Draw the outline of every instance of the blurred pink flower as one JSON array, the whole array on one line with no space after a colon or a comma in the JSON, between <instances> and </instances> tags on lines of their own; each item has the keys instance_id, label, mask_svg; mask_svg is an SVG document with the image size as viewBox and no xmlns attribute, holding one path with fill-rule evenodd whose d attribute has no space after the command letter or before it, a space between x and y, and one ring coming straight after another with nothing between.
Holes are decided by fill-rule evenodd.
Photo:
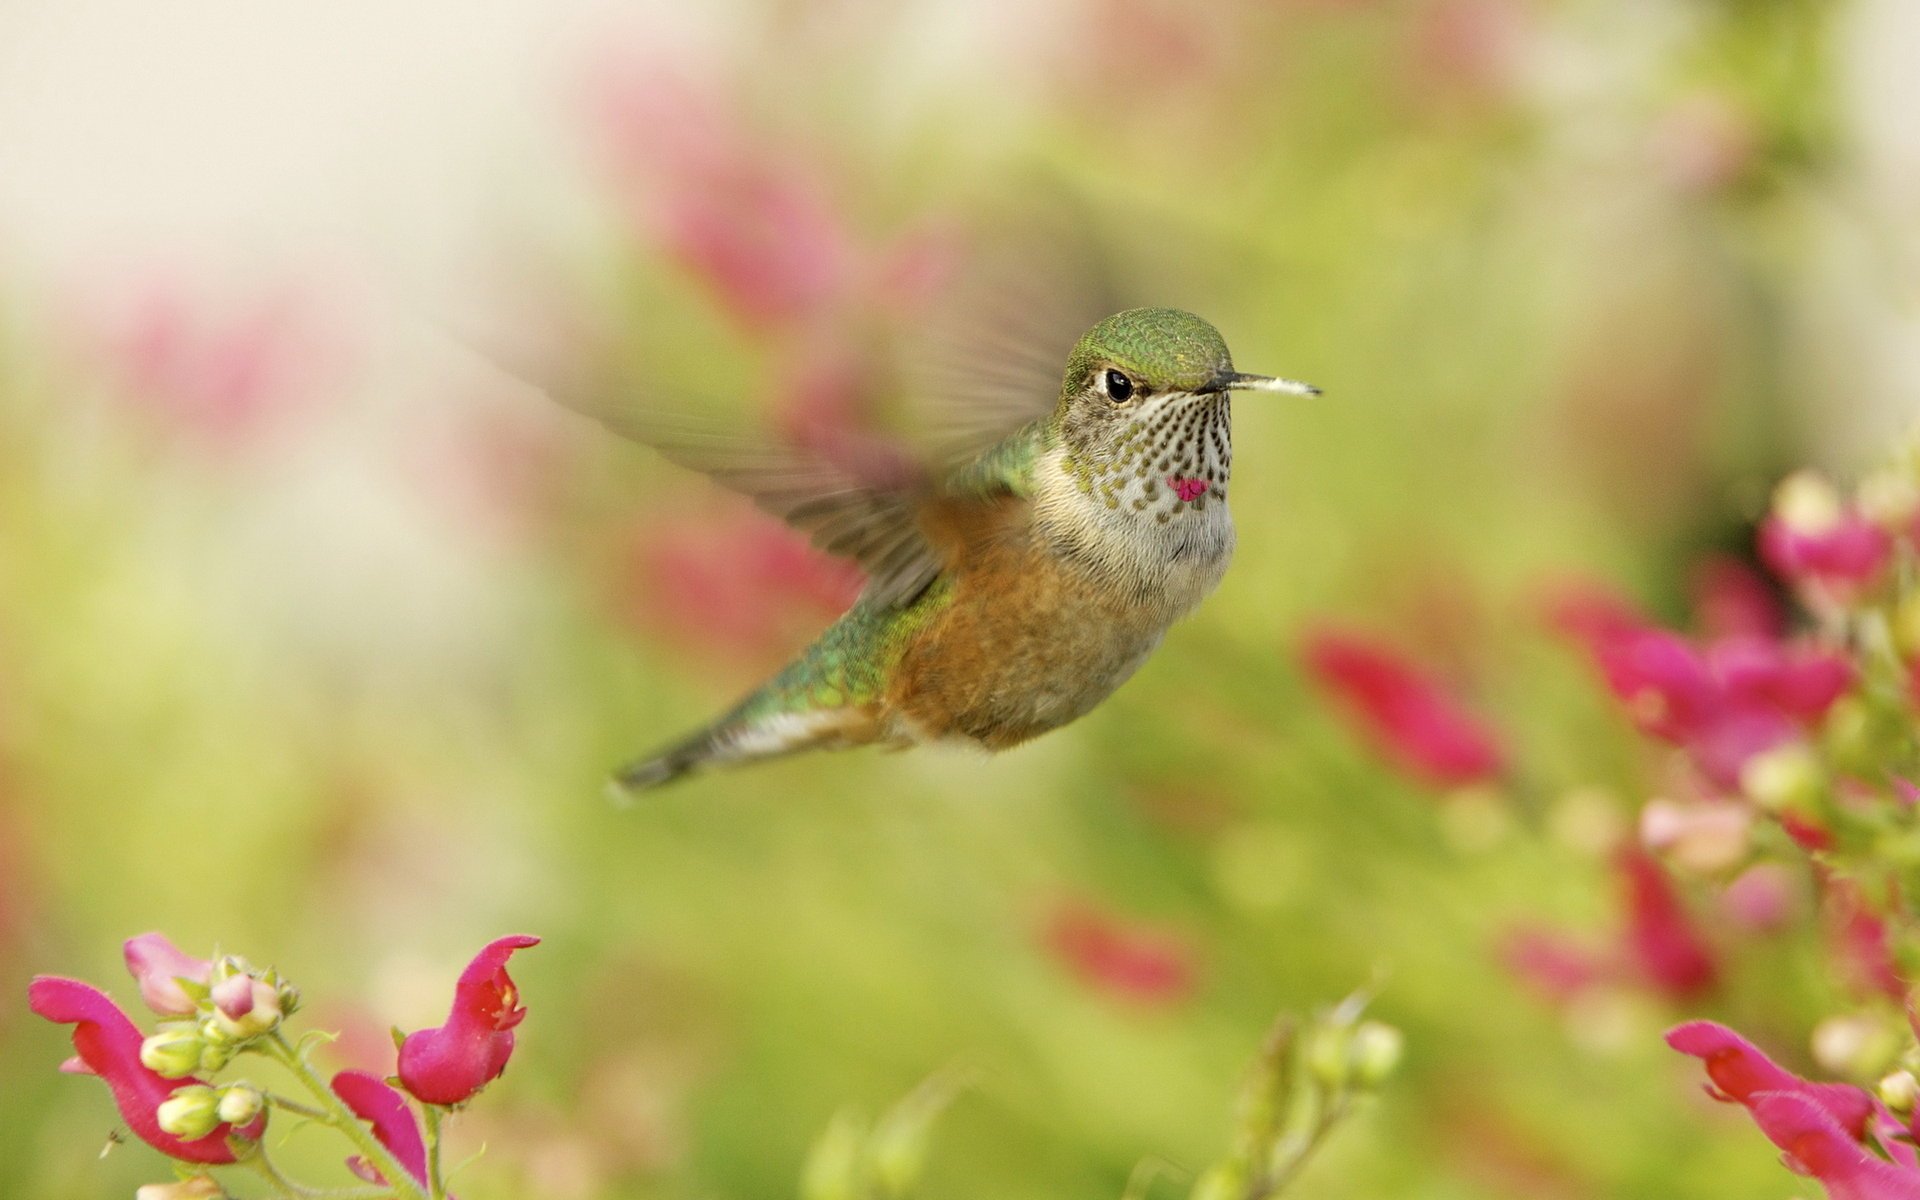
<instances>
[{"instance_id":1,"label":"blurred pink flower","mask_svg":"<svg viewBox=\"0 0 1920 1200\"><path fill-rule=\"evenodd\" d=\"M1737 558L1720 556L1707 559L1694 568L1689 581L1696 627L1701 636L1709 642L1738 638L1778 640L1788 631L1787 613L1773 588L1762 574Z\"/></svg>"},{"instance_id":2,"label":"blurred pink flower","mask_svg":"<svg viewBox=\"0 0 1920 1200\"><path fill-rule=\"evenodd\" d=\"M1852 665L1840 654L1796 647L1776 640L1747 637L1719 639L1703 649L1676 634L1647 626L1596 634L1589 643L1606 682L1644 733L1684 748L1704 777L1720 789L1737 788L1742 767L1755 755L1792 740L1818 721L1853 682Z\"/></svg>"},{"instance_id":3,"label":"blurred pink flower","mask_svg":"<svg viewBox=\"0 0 1920 1200\"><path fill-rule=\"evenodd\" d=\"M1893 1162L1879 1156L1849 1132L1831 1111L1805 1095L1789 1092L1764 1092L1755 1097L1750 1109L1757 1125L1782 1152L1783 1163L1796 1173L1819 1180L1832 1200L1920 1200L1920 1173L1909 1161Z\"/></svg>"},{"instance_id":4,"label":"blurred pink flower","mask_svg":"<svg viewBox=\"0 0 1920 1200\"><path fill-rule=\"evenodd\" d=\"M1094 989L1132 1001L1167 1003L1186 998L1196 985L1197 969L1192 948L1182 939L1165 931L1142 927L1081 901L1068 901L1057 906L1046 920L1043 931L1044 944L1069 971Z\"/></svg>"},{"instance_id":5,"label":"blurred pink flower","mask_svg":"<svg viewBox=\"0 0 1920 1200\"><path fill-rule=\"evenodd\" d=\"M1725 93L1699 92L1673 103L1655 119L1648 146L1655 164L1673 187L1690 195L1711 195L1741 180L1754 164L1762 147L1754 116Z\"/></svg>"},{"instance_id":6,"label":"blurred pink flower","mask_svg":"<svg viewBox=\"0 0 1920 1200\"><path fill-rule=\"evenodd\" d=\"M1904 1006L1909 989L1894 958L1886 923L1872 908L1858 885L1844 879L1828 878L1825 882L1825 912L1828 944L1852 987L1859 993L1883 995Z\"/></svg>"},{"instance_id":7,"label":"blurred pink flower","mask_svg":"<svg viewBox=\"0 0 1920 1200\"><path fill-rule=\"evenodd\" d=\"M1706 1020L1684 1023L1669 1031L1666 1040L1674 1050L1702 1059L1710 1081L1706 1091L1716 1099L1752 1107L1763 1096L1788 1094L1798 1096L1828 1116L1849 1139L1863 1138L1878 1109L1865 1090L1845 1084L1810 1082L1783 1069L1745 1039L1727 1027Z\"/></svg>"},{"instance_id":8,"label":"blurred pink flower","mask_svg":"<svg viewBox=\"0 0 1920 1200\"><path fill-rule=\"evenodd\" d=\"M1771 517L1761 526L1760 551L1768 566L1789 581L1855 591L1870 587L1880 576L1891 556L1892 541L1884 529L1856 513L1848 513L1833 528L1811 532L1797 530L1780 517Z\"/></svg>"},{"instance_id":9,"label":"blurred pink flower","mask_svg":"<svg viewBox=\"0 0 1920 1200\"><path fill-rule=\"evenodd\" d=\"M1718 984L1718 957L1656 861L1635 847L1624 848L1615 855L1621 918L1611 945L1589 949L1571 936L1547 927L1521 926L1502 939L1497 952L1502 965L1544 1001L1562 1005L1600 985L1627 984L1651 988L1671 1000L1691 1000Z\"/></svg>"},{"instance_id":10,"label":"blurred pink flower","mask_svg":"<svg viewBox=\"0 0 1920 1200\"><path fill-rule=\"evenodd\" d=\"M161 1130L156 1112L179 1089L199 1084L195 1078L167 1079L146 1067L139 1056L143 1037L139 1029L106 994L80 980L38 975L29 986L31 1011L51 1022L74 1025L72 1037L79 1064L74 1070L100 1077L108 1085L123 1120L139 1138L163 1153L180 1160L208 1164L232 1163L236 1157L227 1140L230 1135L252 1140L259 1137L266 1123L264 1114L240 1130L223 1123L201 1138L186 1140Z\"/></svg>"},{"instance_id":11,"label":"blurred pink flower","mask_svg":"<svg viewBox=\"0 0 1920 1200\"><path fill-rule=\"evenodd\" d=\"M1430 786L1453 787L1493 780L1503 772L1506 758L1491 728L1465 709L1420 669L1374 640L1357 635L1323 629L1309 637L1303 653L1307 670L1372 744L1392 764Z\"/></svg>"},{"instance_id":12,"label":"blurred pink flower","mask_svg":"<svg viewBox=\"0 0 1920 1200\"><path fill-rule=\"evenodd\" d=\"M350 1070L337 1073L330 1082L333 1092L357 1116L371 1125L374 1138L423 1186L427 1183L427 1161L424 1140L414 1112L400 1093L379 1078L365 1071ZM388 1181L365 1159L355 1155L347 1161L349 1168L357 1177L382 1186Z\"/></svg>"},{"instance_id":13,"label":"blurred pink flower","mask_svg":"<svg viewBox=\"0 0 1920 1200\"><path fill-rule=\"evenodd\" d=\"M1616 858L1628 918L1622 945L1632 971L1669 997L1678 1000L1690 999L1712 988L1718 980L1719 970L1713 950L1683 905L1672 883L1657 861L1637 848L1623 849Z\"/></svg>"},{"instance_id":14,"label":"blurred pink flower","mask_svg":"<svg viewBox=\"0 0 1920 1200\"><path fill-rule=\"evenodd\" d=\"M1761 863L1747 869L1729 883L1719 895L1719 910L1737 927L1751 932L1766 933L1779 931L1789 924L1796 908L1799 892L1792 869L1781 863Z\"/></svg>"},{"instance_id":15,"label":"blurred pink flower","mask_svg":"<svg viewBox=\"0 0 1920 1200\"><path fill-rule=\"evenodd\" d=\"M338 370L341 352L336 333L324 325L312 300L289 290L252 299L232 313L223 312L179 282L163 279L138 290L117 289L113 299L82 310L80 319L85 348L102 360L129 397L179 428L228 447L247 442L317 394L321 382Z\"/></svg>"},{"instance_id":16,"label":"blurred pink flower","mask_svg":"<svg viewBox=\"0 0 1920 1200\"><path fill-rule=\"evenodd\" d=\"M1556 930L1537 927L1526 927L1511 931L1503 940L1497 954L1503 966L1549 1004L1565 1004L1606 979L1609 973L1608 966L1591 952Z\"/></svg>"},{"instance_id":17,"label":"blurred pink flower","mask_svg":"<svg viewBox=\"0 0 1920 1200\"><path fill-rule=\"evenodd\" d=\"M506 969L508 960L515 951L538 944L539 938L518 934L494 940L477 955L460 976L447 1022L439 1027L414 1032L406 1037L399 1050L398 1076L403 1087L421 1102L447 1106L463 1103L503 1072L514 1047L514 1029L524 1018L526 1010L518 1005L518 992Z\"/></svg>"},{"instance_id":18,"label":"blurred pink flower","mask_svg":"<svg viewBox=\"0 0 1920 1200\"><path fill-rule=\"evenodd\" d=\"M864 582L860 571L848 561L818 552L800 535L763 516L742 512L650 531L634 546L628 611L639 626L678 644L696 646L705 654L720 652L758 665L789 653L797 640L812 634L820 619L837 616L856 599Z\"/></svg>"},{"instance_id":19,"label":"blurred pink flower","mask_svg":"<svg viewBox=\"0 0 1920 1200\"><path fill-rule=\"evenodd\" d=\"M143 1000L153 1012L164 1015L186 1016L196 1012L196 1002L180 987L180 979L205 986L210 978L212 963L208 960L193 957L180 950L163 933L149 932L124 942L123 953L127 969L138 984Z\"/></svg>"}]
</instances>

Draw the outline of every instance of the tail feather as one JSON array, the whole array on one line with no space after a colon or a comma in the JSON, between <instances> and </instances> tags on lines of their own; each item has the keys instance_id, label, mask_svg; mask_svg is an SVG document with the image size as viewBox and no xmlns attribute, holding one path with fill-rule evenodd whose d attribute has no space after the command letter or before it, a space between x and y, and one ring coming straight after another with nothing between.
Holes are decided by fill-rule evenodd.
<instances>
[{"instance_id":1,"label":"tail feather","mask_svg":"<svg viewBox=\"0 0 1920 1200\"><path fill-rule=\"evenodd\" d=\"M752 716L731 714L684 739L616 771L612 783L623 796L660 787L699 771L766 760L806 750L852 746L872 740L873 716L856 707L776 712Z\"/></svg>"}]
</instances>

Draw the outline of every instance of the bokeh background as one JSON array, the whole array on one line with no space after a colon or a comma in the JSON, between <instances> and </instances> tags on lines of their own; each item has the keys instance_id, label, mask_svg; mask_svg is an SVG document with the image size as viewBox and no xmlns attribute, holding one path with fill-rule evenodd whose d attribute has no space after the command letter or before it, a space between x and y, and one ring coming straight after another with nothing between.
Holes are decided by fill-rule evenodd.
<instances>
[{"instance_id":1,"label":"bokeh background","mask_svg":"<svg viewBox=\"0 0 1920 1200\"><path fill-rule=\"evenodd\" d=\"M1738 1112L1716 1111L1658 1034L1682 1016L1720 1015L1804 1066L1807 1026L1852 995L1813 921L1754 920L1711 883L1677 893L1716 964L1705 979L1629 969L1652 900L1623 881L1614 851L1661 772L1548 618L1557 598L1593 579L1684 622L1703 560L1743 555L1773 479L1802 462L1849 471L1885 453L1920 396L1920 11L1904 0L1337 0L657 5L349 1L325 6L10 0L0 16L0 981L17 1000L34 970L116 979L120 939L151 928L278 963L311 997L306 1022L347 1032L335 1057L384 1069L385 1028L437 1023L458 965L498 933L544 935L514 966L531 1012L512 1071L457 1126L466 1198L790 1196L808 1143L841 1108L877 1108L955 1064L974 1080L935 1138L927 1197L1117 1198L1142 1160L1170 1164L1145 1196L1170 1197L1230 1140L1233 1089L1275 1011L1312 1009L1379 975L1377 1013L1409 1035L1405 1072L1300 1181L1298 1197L1752 1197L1807 1195ZM601 793L608 768L702 720L805 642L859 585L749 508L545 401L466 350L466 319L593 326L668 405L713 410L781 436L901 417L890 348L984 245L971 216L1038 178L1069 194L1137 288L1215 320L1244 367L1316 381L1326 401L1238 406L1237 563L1220 591L1111 702L1073 728L1005 756L845 754L697 781L622 811ZM96 1156L115 1120L103 1089L54 1073L67 1041L16 1003L0 1005L0 1195L122 1196L166 1169L139 1145ZM1377 640L1435 674L1497 733L1510 764L1495 782L1448 788L1384 762L1313 686L1300 649L1330 625Z\"/></svg>"}]
</instances>

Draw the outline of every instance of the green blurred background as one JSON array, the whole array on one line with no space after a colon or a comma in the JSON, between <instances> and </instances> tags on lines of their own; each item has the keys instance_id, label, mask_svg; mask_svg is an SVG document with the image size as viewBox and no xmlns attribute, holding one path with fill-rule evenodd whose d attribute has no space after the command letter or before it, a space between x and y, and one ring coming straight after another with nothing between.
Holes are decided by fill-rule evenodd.
<instances>
[{"instance_id":1,"label":"green blurred background","mask_svg":"<svg viewBox=\"0 0 1920 1200\"><path fill-rule=\"evenodd\" d=\"M845 1105L877 1109L954 1063L976 1080L936 1135L927 1197L1116 1198L1141 1160L1173 1163L1155 1198L1227 1146L1234 1088L1276 1010L1309 1010L1384 972L1376 1014L1408 1033L1405 1072L1300 1181L1298 1197L1751 1197L1805 1194L1740 1114L1715 1110L1658 1034L1681 1016L1721 1015L1794 1060L1814 1019L1849 1002L1808 931L1722 939L1723 985L1681 1005L1625 985L1550 1004L1501 964L1502 938L1537 923L1604 945L1622 919L1605 855L1659 772L1540 614L1555 581L1591 575L1682 621L1689 569L1707 552L1741 551L1774 477L1804 461L1850 470L1886 447L1914 408L1920 141L1912 121L1920 15L1902 0L1293 0L1209 5L1093 0L1056 6L781 2L714 9L346 4L329 16L15 1L0 29L0 973L16 1003L0 1006L0 1196L120 1196L167 1171L140 1145L95 1158L114 1120L104 1089L56 1074L66 1034L25 1013L24 980L38 970L124 985L118 943L148 928L277 963L311 999L302 1021L348 1031L337 1057L381 1068L386 1026L437 1023L458 966L498 933L543 935L514 965L530 1013L512 1069L455 1127L465 1198L790 1196L809 1141ZM687 408L712 394L775 425L888 407L868 351L914 325L911 276L979 249L945 235L974 199L1039 175L1064 185L1130 261L1130 282L1219 324L1243 368L1313 380L1327 400L1238 406L1237 560L1222 589L1109 704L1070 729L994 760L938 753L819 756L691 783L621 811L601 794L609 767L703 720L825 625L847 585L733 500L502 381L443 334L468 304L525 311L529 277L568 279L574 305ZM1312 689L1298 662L1301 636L1328 620L1371 632L1439 673L1508 739L1517 767L1499 791L1441 797L1381 766ZM701 239L744 244L744 268Z\"/></svg>"}]
</instances>

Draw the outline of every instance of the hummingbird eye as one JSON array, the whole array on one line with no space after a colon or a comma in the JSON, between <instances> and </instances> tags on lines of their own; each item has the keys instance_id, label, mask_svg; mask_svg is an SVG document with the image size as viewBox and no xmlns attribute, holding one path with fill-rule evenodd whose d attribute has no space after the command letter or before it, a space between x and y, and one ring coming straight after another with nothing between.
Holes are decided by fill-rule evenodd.
<instances>
[{"instance_id":1,"label":"hummingbird eye","mask_svg":"<svg viewBox=\"0 0 1920 1200\"><path fill-rule=\"evenodd\" d=\"M1116 402L1124 402L1134 395L1135 385L1131 378L1122 372L1114 369L1109 369L1104 373L1103 383L1107 395Z\"/></svg>"}]
</instances>

